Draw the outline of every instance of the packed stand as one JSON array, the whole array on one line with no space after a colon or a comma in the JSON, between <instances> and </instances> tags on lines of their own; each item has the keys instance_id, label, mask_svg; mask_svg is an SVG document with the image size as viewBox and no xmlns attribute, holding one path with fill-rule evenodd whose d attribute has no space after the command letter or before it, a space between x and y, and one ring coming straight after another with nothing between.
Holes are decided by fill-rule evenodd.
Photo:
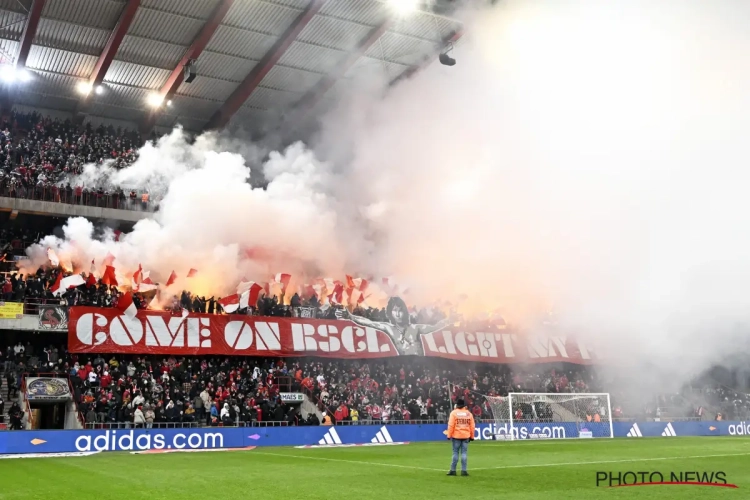
<instances>
[{"instance_id":1,"label":"packed stand","mask_svg":"<svg viewBox=\"0 0 750 500\"><path fill-rule=\"evenodd\" d=\"M41 345L42 337L5 346L0 357L3 371L14 394L20 389L23 375L51 374L70 377L81 415L89 426L143 426L318 425L329 420L332 424L343 425L374 421L397 423L418 420L444 421L454 400L462 396L478 419L492 419L492 412L482 395L505 395L509 392L553 392L586 391L592 374L583 367L551 368L534 367L525 373L503 365L468 366L464 363L419 358L367 361L250 358L246 357L217 358L70 354L63 346ZM304 392L322 413L323 422L313 413L303 416L298 406L282 404L279 392ZM449 382L455 390L448 394Z\"/></svg>"},{"instance_id":2,"label":"packed stand","mask_svg":"<svg viewBox=\"0 0 750 500\"><path fill-rule=\"evenodd\" d=\"M126 193L120 189L106 190L90 186L69 184L68 177L80 174L86 164L103 165L106 161L115 169L126 168L138 159L137 149L142 143L139 133L110 126L93 127L91 123L76 125L70 120L61 120L43 116L38 113L21 113L14 111L9 117L5 117L0 125L0 195L5 196L101 207L140 210L155 209L149 202L148 193L131 191Z\"/></svg>"}]
</instances>

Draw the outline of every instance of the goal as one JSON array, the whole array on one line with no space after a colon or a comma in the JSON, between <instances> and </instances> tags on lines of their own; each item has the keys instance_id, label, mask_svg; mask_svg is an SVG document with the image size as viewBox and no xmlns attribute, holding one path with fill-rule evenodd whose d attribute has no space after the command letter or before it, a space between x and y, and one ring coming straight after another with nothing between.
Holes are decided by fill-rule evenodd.
<instances>
[{"instance_id":1,"label":"goal","mask_svg":"<svg viewBox=\"0 0 750 500\"><path fill-rule=\"evenodd\" d=\"M491 431L492 439L501 440L528 439L594 438L613 437L610 397L609 393L510 393L507 397L485 396L491 408L494 424Z\"/></svg>"}]
</instances>

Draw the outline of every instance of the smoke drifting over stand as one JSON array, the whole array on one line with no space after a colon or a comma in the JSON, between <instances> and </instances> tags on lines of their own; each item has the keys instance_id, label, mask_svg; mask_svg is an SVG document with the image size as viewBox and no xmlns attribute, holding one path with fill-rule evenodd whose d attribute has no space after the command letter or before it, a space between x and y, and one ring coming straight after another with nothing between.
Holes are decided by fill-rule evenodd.
<instances>
[{"instance_id":1,"label":"smoke drifting over stand","mask_svg":"<svg viewBox=\"0 0 750 500\"><path fill-rule=\"evenodd\" d=\"M462 307L468 312L500 310L508 320L530 327L552 310L560 329L572 335L590 337L631 364L638 357L675 375L675 382L708 366L728 353L745 349L750 302L746 287L750 273L749 199L746 194L750 89L750 3L739 1L551 1L506 1L492 9L469 13L463 42L452 54L459 63L450 69L436 64L377 99L335 112L322 120L321 134L307 147L299 143L271 156L262 168L268 189L250 189L247 180L258 159L231 153L210 136L188 145L179 131L142 152L140 161L125 171L107 174L107 182L165 190L157 219L141 222L121 242L92 240L92 225L77 219L67 224L65 241L49 238L30 251L34 264L43 264L46 246L77 254L81 264L114 252L119 267L135 269L140 262L164 281L172 269L201 268L203 293L228 293L240 278L264 280L269 272L303 273L309 276L394 276L412 289L411 302L425 304L468 296ZM267 249L264 259L248 259L246 249ZM104 180L87 170L88 179Z\"/></svg>"}]
</instances>

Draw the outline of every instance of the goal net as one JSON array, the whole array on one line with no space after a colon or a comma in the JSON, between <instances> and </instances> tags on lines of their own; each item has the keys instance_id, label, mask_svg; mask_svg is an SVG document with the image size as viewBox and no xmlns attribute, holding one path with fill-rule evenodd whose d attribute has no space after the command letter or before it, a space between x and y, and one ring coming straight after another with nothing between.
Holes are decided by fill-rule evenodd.
<instances>
[{"instance_id":1,"label":"goal net","mask_svg":"<svg viewBox=\"0 0 750 500\"><path fill-rule=\"evenodd\" d=\"M533 439L589 438L613 437L610 398L609 394L557 393L510 393L507 397L485 396L491 408L494 424L491 432L494 440Z\"/></svg>"}]
</instances>

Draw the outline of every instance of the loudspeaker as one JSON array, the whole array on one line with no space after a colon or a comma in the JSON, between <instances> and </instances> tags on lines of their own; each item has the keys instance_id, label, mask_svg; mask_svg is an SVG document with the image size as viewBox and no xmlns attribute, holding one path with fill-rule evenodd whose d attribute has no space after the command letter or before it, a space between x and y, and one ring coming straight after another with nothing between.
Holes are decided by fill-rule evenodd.
<instances>
[{"instance_id":1,"label":"loudspeaker","mask_svg":"<svg viewBox=\"0 0 750 500\"><path fill-rule=\"evenodd\" d=\"M186 83L190 83L196 78L197 74L195 68L195 61L191 60L185 65L184 70L184 76L183 81Z\"/></svg>"},{"instance_id":2,"label":"loudspeaker","mask_svg":"<svg viewBox=\"0 0 750 500\"><path fill-rule=\"evenodd\" d=\"M444 65L449 66L453 66L456 64L456 60L444 53L439 54L439 62Z\"/></svg>"}]
</instances>

